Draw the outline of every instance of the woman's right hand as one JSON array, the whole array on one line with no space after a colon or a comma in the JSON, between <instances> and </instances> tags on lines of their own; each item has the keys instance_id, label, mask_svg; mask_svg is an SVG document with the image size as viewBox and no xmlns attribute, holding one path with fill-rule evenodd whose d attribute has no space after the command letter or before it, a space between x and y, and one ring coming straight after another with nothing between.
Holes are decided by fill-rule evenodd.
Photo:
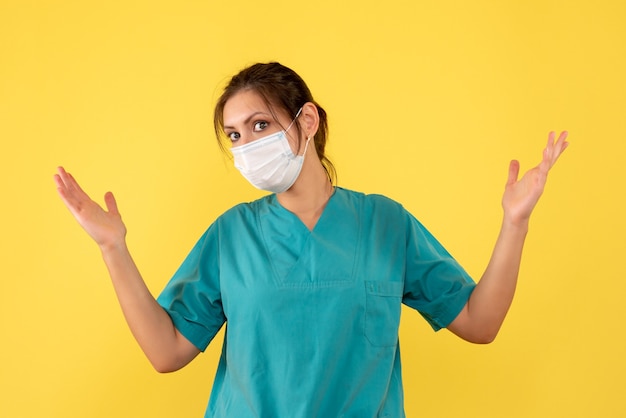
<instances>
[{"instance_id":1,"label":"woman's right hand","mask_svg":"<svg viewBox=\"0 0 626 418\"><path fill-rule=\"evenodd\" d=\"M60 166L58 172L54 177L60 197L79 223L96 242L100 247L122 310L132 332L147 357L156 369L161 372L168 372L180 369L201 352L175 328L171 318L153 297L142 278L125 244L126 229L122 220L112 193L108 192L105 196L106 211L91 199L80 187L73 177Z\"/></svg>"},{"instance_id":2,"label":"woman's right hand","mask_svg":"<svg viewBox=\"0 0 626 418\"><path fill-rule=\"evenodd\" d=\"M63 167L59 167L58 172L54 177L58 192L61 198L67 207L78 222L98 245L103 249L122 244L124 241L126 233L126 228L122 220L114 197L111 192L107 192L104 197L107 211L91 199L81 188L71 174L65 171Z\"/></svg>"}]
</instances>

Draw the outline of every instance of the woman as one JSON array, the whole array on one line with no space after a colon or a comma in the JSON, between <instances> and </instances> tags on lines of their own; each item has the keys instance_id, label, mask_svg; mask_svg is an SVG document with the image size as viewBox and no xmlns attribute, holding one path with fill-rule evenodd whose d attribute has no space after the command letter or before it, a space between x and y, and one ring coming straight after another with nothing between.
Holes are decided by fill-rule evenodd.
<instances>
[{"instance_id":1,"label":"woman","mask_svg":"<svg viewBox=\"0 0 626 418\"><path fill-rule=\"evenodd\" d=\"M367 195L332 186L334 168L324 154L327 131L326 115L298 74L276 62L250 66L232 78L215 108L216 133L230 141L236 167L255 186L273 193L252 203L238 205L220 216L205 232L157 300L150 294L126 247L124 226L112 193L105 194L106 212L88 197L62 167L55 178L59 194L73 215L99 246L130 329L155 369L163 373L180 369L203 351L224 323L228 322L223 352L213 386L206 417L404 417L398 334L401 302L418 310L435 330L446 328L467 341L487 344L495 338L513 298L529 218L543 190L548 172L567 146L565 131L557 140L551 132L541 163L518 180L519 163L512 161L503 199L504 215L501 230L487 268L477 285L419 222L395 202L379 195Z\"/></svg>"}]
</instances>

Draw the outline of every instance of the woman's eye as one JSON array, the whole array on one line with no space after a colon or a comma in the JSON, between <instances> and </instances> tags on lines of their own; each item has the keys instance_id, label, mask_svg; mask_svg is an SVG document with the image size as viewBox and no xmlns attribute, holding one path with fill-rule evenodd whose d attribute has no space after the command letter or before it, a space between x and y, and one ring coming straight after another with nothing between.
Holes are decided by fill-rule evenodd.
<instances>
[{"instance_id":1,"label":"woman's eye","mask_svg":"<svg viewBox=\"0 0 626 418\"><path fill-rule=\"evenodd\" d=\"M240 139L240 134L237 132L230 132L232 133L228 133L228 136L232 143Z\"/></svg>"},{"instance_id":2,"label":"woman's eye","mask_svg":"<svg viewBox=\"0 0 626 418\"><path fill-rule=\"evenodd\" d=\"M261 131L268 127L268 123L265 121L259 121L254 124L254 131Z\"/></svg>"}]
</instances>

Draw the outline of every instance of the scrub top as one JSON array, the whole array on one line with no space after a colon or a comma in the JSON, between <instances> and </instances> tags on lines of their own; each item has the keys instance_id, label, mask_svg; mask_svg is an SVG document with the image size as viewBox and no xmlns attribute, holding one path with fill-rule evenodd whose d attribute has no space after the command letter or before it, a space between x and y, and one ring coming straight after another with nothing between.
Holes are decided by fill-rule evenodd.
<instances>
[{"instance_id":1,"label":"scrub top","mask_svg":"<svg viewBox=\"0 0 626 418\"><path fill-rule=\"evenodd\" d=\"M222 352L205 417L335 418L404 417L402 381L398 341L398 330L402 303L416 309L435 330L445 327L461 312L475 285L473 280L423 226L398 203L379 195L367 195L337 187L312 232L292 213L281 206L275 194L232 208L217 219L202 236L157 300L171 317L178 330L200 350L204 351L223 324L227 324Z\"/></svg>"}]
</instances>

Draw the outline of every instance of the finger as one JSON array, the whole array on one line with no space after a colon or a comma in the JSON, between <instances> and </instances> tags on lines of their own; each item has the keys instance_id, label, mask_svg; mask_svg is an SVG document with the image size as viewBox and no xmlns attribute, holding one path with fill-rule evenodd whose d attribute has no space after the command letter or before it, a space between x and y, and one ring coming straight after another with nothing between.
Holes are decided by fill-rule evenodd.
<instances>
[{"instance_id":1,"label":"finger","mask_svg":"<svg viewBox=\"0 0 626 418\"><path fill-rule=\"evenodd\" d=\"M550 158L550 168L554 165L562 153L567 147L570 144L566 140L568 133L567 131L562 131L559 136L557 140L552 148Z\"/></svg>"},{"instance_id":2,"label":"finger","mask_svg":"<svg viewBox=\"0 0 626 418\"><path fill-rule=\"evenodd\" d=\"M568 132L566 131L562 131L557 141L557 145L559 150L559 154L563 152L567 147L570 144L566 140L568 136Z\"/></svg>"},{"instance_id":3,"label":"finger","mask_svg":"<svg viewBox=\"0 0 626 418\"><path fill-rule=\"evenodd\" d=\"M93 202L89 196L83 191L71 174L66 171L63 167L58 167L58 174L54 177L57 184L57 190L63 202L74 215L76 218L89 205Z\"/></svg>"},{"instance_id":4,"label":"finger","mask_svg":"<svg viewBox=\"0 0 626 418\"><path fill-rule=\"evenodd\" d=\"M63 188L65 187L64 183L59 174L55 174L53 177L55 183L57 187L57 189Z\"/></svg>"},{"instance_id":5,"label":"finger","mask_svg":"<svg viewBox=\"0 0 626 418\"><path fill-rule=\"evenodd\" d=\"M557 141L555 141L556 135L554 131L549 132L549 133L546 147L543 152L542 160L539 166L542 173L545 174L549 171L556 161L561 152L563 136L562 132Z\"/></svg>"},{"instance_id":6,"label":"finger","mask_svg":"<svg viewBox=\"0 0 626 418\"><path fill-rule=\"evenodd\" d=\"M548 173L553 164L553 154L554 148L553 144L549 141L547 147L543 151L542 156L542 160L538 167L540 172L545 175Z\"/></svg>"},{"instance_id":7,"label":"finger","mask_svg":"<svg viewBox=\"0 0 626 418\"><path fill-rule=\"evenodd\" d=\"M57 187L57 191L62 200L68 208L72 208L78 205L78 201L74 195L68 187L67 174L63 168L59 166L58 170L58 174L55 174L53 178Z\"/></svg>"},{"instance_id":8,"label":"finger","mask_svg":"<svg viewBox=\"0 0 626 418\"><path fill-rule=\"evenodd\" d=\"M76 185L77 187L77 183L76 181L71 174L66 171L63 167L59 167L58 170L58 175L63 182L64 186L68 189L73 189Z\"/></svg>"},{"instance_id":9,"label":"finger","mask_svg":"<svg viewBox=\"0 0 626 418\"><path fill-rule=\"evenodd\" d=\"M70 206L70 202L69 202L67 193L67 189L60 175L56 174L54 176L54 180L57 187L57 191L59 195L63 201L66 205L66 206Z\"/></svg>"},{"instance_id":10,"label":"finger","mask_svg":"<svg viewBox=\"0 0 626 418\"><path fill-rule=\"evenodd\" d=\"M81 203L65 186L60 176L55 176L55 180L57 183L57 191L61 199L65 205L75 217L78 213L80 211Z\"/></svg>"},{"instance_id":11,"label":"finger","mask_svg":"<svg viewBox=\"0 0 626 418\"><path fill-rule=\"evenodd\" d=\"M511 160L509 167L509 170L507 182L507 186L516 183L518 178L520 166L519 161L515 160Z\"/></svg>"},{"instance_id":12,"label":"finger","mask_svg":"<svg viewBox=\"0 0 626 418\"><path fill-rule=\"evenodd\" d=\"M62 167L58 167L58 174L62 180L65 187L69 193L73 193L77 199L90 199L89 197L80 186L73 176Z\"/></svg>"},{"instance_id":13,"label":"finger","mask_svg":"<svg viewBox=\"0 0 626 418\"><path fill-rule=\"evenodd\" d=\"M108 211L113 214L118 215L119 215L119 212L116 200L112 192L107 192L104 197L105 203Z\"/></svg>"},{"instance_id":14,"label":"finger","mask_svg":"<svg viewBox=\"0 0 626 418\"><path fill-rule=\"evenodd\" d=\"M59 177L63 182L66 187L68 186L71 181L71 179L68 172L62 167L58 167L57 172L57 174Z\"/></svg>"}]
</instances>

